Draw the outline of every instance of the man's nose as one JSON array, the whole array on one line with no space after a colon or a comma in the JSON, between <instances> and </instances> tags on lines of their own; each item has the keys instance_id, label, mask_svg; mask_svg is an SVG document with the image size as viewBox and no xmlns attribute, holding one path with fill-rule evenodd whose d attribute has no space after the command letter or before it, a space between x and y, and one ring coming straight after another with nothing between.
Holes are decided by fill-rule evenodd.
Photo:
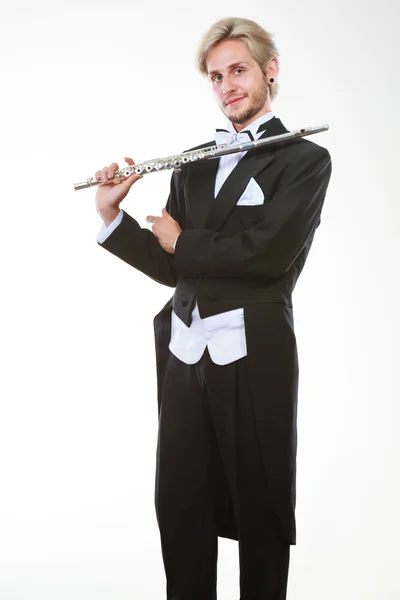
<instances>
[{"instance_id":1,"label":"man's nose","mask_svg":"<svg viewBox=\"0 0 400 600\"><path fill-rule=\"evenodd\" d=\"M222 84L222 92L225 94L227 94L233 91L235 88L233 81L229 77L225 77Z\"/></svg>"}]
</instances>

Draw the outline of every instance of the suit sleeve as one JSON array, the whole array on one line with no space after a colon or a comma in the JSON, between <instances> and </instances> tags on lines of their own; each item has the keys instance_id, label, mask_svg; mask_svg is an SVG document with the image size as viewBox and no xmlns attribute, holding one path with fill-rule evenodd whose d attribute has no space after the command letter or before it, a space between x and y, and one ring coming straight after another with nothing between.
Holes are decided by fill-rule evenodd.
<instances>
[{"instance_id":1,"label":"suit sleeve","mask_svg":"<svg viewBox=\"0 0 400 600\"><path fill-rule=\"evenodd\" d=\"M109 236L99 245L157 282L174 288L177 283L177 278L174 255L168 253L161 247L153 233L148 228L142 228L134 218L124 211L121 222ZM177 175L173 174L171 178L170 191L166 207L175 220L181 223L178 207L177 196Z\"/></svg>"},{"instance_id":2,"label":"suit sleeve","mask_svg":"<svg viewBox=\"0 0 400 600\"><path fill-rule=\"evenodd\" d=\"M278 278L288 270L301 252L319 224L321 212L331 173L331 159L328 151L323 148L323 152L302 158L286 168L277 190L265 207L263 220L255 226L232 237L224 237L217 232L206 229L184 229L176 242L175 264L178 276L185 276L215 278L260 278L267 277Z\"/></svg>"}]
</instances>

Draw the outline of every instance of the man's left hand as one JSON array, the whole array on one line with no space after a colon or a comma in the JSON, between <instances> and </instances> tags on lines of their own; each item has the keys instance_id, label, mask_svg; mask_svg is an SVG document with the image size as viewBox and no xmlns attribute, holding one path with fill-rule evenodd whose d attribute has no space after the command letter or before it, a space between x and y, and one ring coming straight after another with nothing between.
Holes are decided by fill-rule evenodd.
<instances>
[{"instance_id":1,"label":"man's left hand","mask_svg":"<svg viewBox=\"0 0 400 600\"><path fill-rule=\"evenodd\" d=\"M162 217L152 216L147 216L146 221L149 223L153 223L152 227L152 231L159 243L165 251L171 254L175 253L173 245L178 236L182 230L177 222L169 214L165 208L162 208Z\"/></svg>"}]
</instances>

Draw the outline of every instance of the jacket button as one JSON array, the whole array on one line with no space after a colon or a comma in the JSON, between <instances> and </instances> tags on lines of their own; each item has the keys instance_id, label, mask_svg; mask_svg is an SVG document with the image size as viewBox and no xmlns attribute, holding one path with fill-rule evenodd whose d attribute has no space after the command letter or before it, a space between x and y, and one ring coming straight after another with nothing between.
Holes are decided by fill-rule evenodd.
<instances>
[{"instance_id":1,"label":"jacket button","mask_svg":"<svg viewBox=\"0 0 400 600\"><path fill-rule=\"evenodd\" d=\"M182 307L186 307L188 305L188 301L186 300L180 300L180 303Z\"/></svg>"}]
</instances>

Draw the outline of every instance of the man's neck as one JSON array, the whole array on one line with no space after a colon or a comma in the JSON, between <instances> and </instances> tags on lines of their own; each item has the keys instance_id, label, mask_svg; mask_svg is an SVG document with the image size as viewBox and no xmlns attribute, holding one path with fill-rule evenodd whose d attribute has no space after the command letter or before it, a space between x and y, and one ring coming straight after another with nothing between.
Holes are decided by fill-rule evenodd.
<instances>
[{"instance_id":1,"label":"man's neck","mask_svg":"<svg viewBox=\"0 0 400 600\"><path fill-rule=\"evenodd\" d=\"M268 102L259 112L250 119L243 124L232 122L232 124L236 132L238 133L249 126L249 125L262 116L267 114L267 113L271 112L271 108Z\"/></svg>"}]
</instances>

